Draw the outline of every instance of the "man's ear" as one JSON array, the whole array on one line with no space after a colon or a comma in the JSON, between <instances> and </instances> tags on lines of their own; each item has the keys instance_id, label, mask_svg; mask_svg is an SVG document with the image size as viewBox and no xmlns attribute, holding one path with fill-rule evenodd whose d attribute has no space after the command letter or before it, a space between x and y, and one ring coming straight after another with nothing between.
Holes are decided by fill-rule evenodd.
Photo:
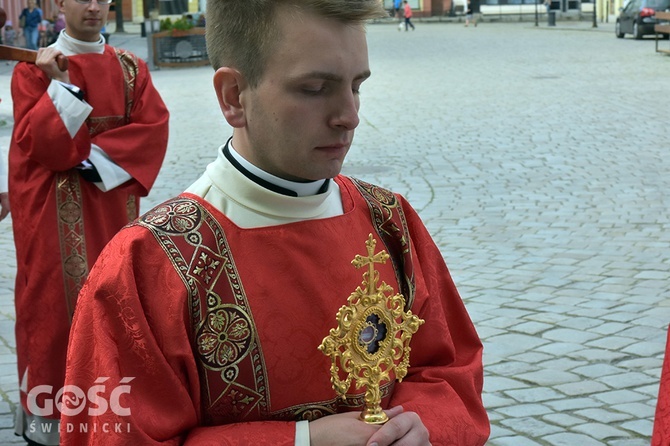
<instances>
[{"instance_id":1,"label":"man's ear","mask_svg":"<svg viewBox=\"0 0 670 446\"><path fill-rule=\"evenodd\" d=\"M241 100L241 93L247 86L246 81L240 72L230 67L221 67L215 72L213 81L220 107L227 122L234 128L240 128L246 126L245 112Z\"/></svg>"}]
</instances>

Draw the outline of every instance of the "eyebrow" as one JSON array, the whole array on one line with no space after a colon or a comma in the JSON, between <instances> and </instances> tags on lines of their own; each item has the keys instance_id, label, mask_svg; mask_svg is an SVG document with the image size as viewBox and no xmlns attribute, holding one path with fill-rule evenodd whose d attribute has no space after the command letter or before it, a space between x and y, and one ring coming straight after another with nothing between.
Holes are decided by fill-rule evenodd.
<instances>
[{"instance_id":1,"label":"eyebrow","mask_svg":"<svg viewBox=\"0 0 670 446\"><path fill-rule=\"evenodd\" d=\"M295 80L314 79L321 79L329 81L340 82L344 79L342 76L334 74L330 72L313 71L296 77ZM354 77L355 81L361 80L365 80L371 76L370 70L367 70Z\"/></svg>"}]
</instances>

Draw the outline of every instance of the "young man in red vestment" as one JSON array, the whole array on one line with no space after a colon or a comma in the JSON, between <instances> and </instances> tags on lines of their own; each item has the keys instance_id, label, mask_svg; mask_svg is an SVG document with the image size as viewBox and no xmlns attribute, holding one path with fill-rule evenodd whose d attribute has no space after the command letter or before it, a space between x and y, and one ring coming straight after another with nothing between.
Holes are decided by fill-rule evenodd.
<instances>
[{"instance_id":1,"label":"young man in red vestment","mask_svg":"<svg viewBox=\"0 0 670 446\"><path fill-rule=\"evenodd\" d=\"M669 327L667 338L666 348L662 370L660 383L652 437L651 446L670 446L670 329Z\"/></svg>"},{"instance_id":2,"label":"young man in red vestment","mask_svg":"<svg viewBox=\"0 0 670 446\"><path fill-rule=\"evenodd\" d=\"M223 114L234 129L232 138L218 149L218 157L185 193L151 210L115 236L99 258L81 292L72 328L66 379L68 398L63 398L61 426L64 445L424 445L483 446L489 434L489 422L482 402L482 346L440 253L415 211L402 197L379 187L339 174L359 120L359 88L370 75L364 22L386 14L379 0L209 0L207 7L208 52L215 70L214 85ZM381 385L381 403L391 420L380 426L359 420L365 390L351 384L344 400L331 388L331 360L317 349L336 322L336 315L362 280L362 273L350 264L357 254L365 254L369 236L391 255L392 261L375 265L378 279L404 295L406 307L425 321L411 341L410 368L401 383L392 378ZM385 327L377 321L369 322L376 343L387 343ZM371 355L380 350L362 332L358 339Z\"/></svg>"},{"instance_id":3,"label":"young man in red vestment","mask_svg":"<svg viewBox=\"0 0 670 446\"><path fill-rule=\"evenodd\" d=\"M66 27L52 46L40 49L35 64L20 63L16 66L11 84L15 123L9 153L9 191L17 258L17 272L15 292L17 356L22 403L17 418L16 431L35 444L59 444L58 426L60 414L53 400L64 384L66 351L72 315L79 290L104 245L125 225L138 216L140 196L146 196L155 181L167 147L169 113L153 85L146 64L130 53L107 46L99 31L107 20L110 0L57 0L60 11L65 14ZM68 69L62 72L56 62L67 56Z\"/></svg>"}]
</instances>

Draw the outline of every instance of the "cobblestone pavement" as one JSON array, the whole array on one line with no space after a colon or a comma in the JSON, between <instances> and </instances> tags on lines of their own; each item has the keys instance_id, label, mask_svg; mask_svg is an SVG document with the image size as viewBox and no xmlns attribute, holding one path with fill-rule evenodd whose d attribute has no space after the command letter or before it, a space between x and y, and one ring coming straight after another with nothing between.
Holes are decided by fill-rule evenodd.
<instances>
[{"instance_id":1,"label":"cobblestone pavement","mask_svg":"<svg viewBox=\"0 0 670 446\"><path fill-rule=\"evenodd\" d=\"M670 320L670 297L669 138L670 57L655 53L653 40L615 39L612 22L593 29L589 21L536 27L531 23L482 23L476 28L444 23L418 23L415 32L398 32L394 24L377 24L369 27L372 78L362 87L361 125L344 172L394 189L409 197L438 242L485 345L485 401L492 423L491 445L581 445L643 446L649 444L667 324ZM170 145L164 167L150 196L143 201L143 210L185 189L214 157L216 148L230 134L211 90L211 67L154 71L154 81L172 112ZM0 411L0 444L19 443L11 434L12 416L18 397L15 366L14 317L12 295L15 264L10 221L0 223ZM0 145L6 152L12 123L9 91L10 67L0 70L0 118L8 123L0 129ZM133 35L113 35L114 43L146 55L146 40Z\"/></svg>"}]
</instances>

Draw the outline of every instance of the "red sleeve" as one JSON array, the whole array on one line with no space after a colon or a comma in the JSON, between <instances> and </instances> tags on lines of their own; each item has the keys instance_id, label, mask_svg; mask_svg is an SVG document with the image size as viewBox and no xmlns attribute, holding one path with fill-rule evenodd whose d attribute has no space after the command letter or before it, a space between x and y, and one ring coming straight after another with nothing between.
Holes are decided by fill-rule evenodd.
<instances>
[{"instance_id":1,"label":"red sleeve","mask_svg":"<svg viewBox=\"0 0 670 446\"><path fill-rule=\"evenodd\" d=\"M651 446L666 446L670 445L670 328L669 328L665 353L661 376L657 405L655 416L652 438L651 442Z\"/></svg>"},{"instance_id":2,"label":"red sleeve","mask_svg":"<svg viewBox=\"0 0 670 446\"><path fill-rule=\"evenodd\" d=\"M139 68L136 82L132 109L129 124L106 131L93 138L92 142L102 148L111 159L129 173L134 179L132 192L145 197L152 187L161 166L167 149L169 113L162 99L152 82L148 68L143 60L138 59Z\"/></svg>"},{"instance_id":3,"label":"red sleeve","mask_svg":"<svg viewBox=\"0 0 670 446\"><path fill-rule=\"evenodd\" d=\"M401 196L408 222L415 262L416 296L412 311L426 321L413 337L411 343L410 366L408 374L401 383L396 383L390 406L402 405L405 409L417 412L430 432L430 439L433 444L484 445L490 433L489 421L481 399L483 383L482 344L455 286L440 252L416 213Z\"/></svg>"},{"instance_id":4,"label":"red sleeve","mask_svg":"<svg viewBox=\"0 0 670 446\"><path fill-rule=\"evenodd\" d=\"M90 151L90 139L84 125L72 140L47 91L50 81L44 73L33 64L19 63L14 70L11 82L11 91L14 109L14 125L13 138L14 142L25 156L52 171L65 171L75 166L87 158Z\"/></svg>"},{"instance_id":5,"label":"red sleeve","mask_svg":"<svg viewBox=\"0 0 670 446\"><path fill-rule=\"evenodd\" d=\"M108 245L93 268L78 300L69 342L66 377L66 389L81 389L88 396L82 400L63 398L71 403L61 413L61 444L73 446L142 445L240 445L259 444L294 445L295 422L265 422L243 423L204 428L200 406L200 383L191 345L185 286L150 233L139 226L123 229Z\"/></svg>"}]
</instances>

